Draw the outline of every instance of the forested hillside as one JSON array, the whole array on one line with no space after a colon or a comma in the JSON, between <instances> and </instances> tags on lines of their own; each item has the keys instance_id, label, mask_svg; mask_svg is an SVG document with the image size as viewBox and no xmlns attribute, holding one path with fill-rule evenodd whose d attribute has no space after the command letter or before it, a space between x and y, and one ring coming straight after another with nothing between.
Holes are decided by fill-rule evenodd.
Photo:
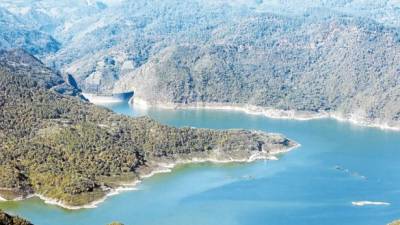
<instances>
[{"instance_id":1,"label":"forested hillside","mask_svg":"<svg viewBox=\"0 0 400 225\"><path fill-rule=\"evenodd\" d=\"M180 104L199 103L245 104L282 110L304 111L313 113L324 112L343 119L347 119L370 125L399 128L399 97L400 19L400 2L390 0L377 1L335 0L322 1L300 0L287 1L197 0L144 0L132 1L114 0L96 1L74 0L72 4L68 1L37 1L27 0L15 1L5 0L0 3L0 25L4 31L0 36L0 48L21 47L36 55L49 66L60 70L64 76L73 75L82 91L102 94L129 90L135 91L136 96L151 103L176 103Z\"/></svg>"},{"instance_id":2,"label":"forested hillside","mask_svg":"<svg viewBox=\"0 0 400 225\"><path fill-rule=\"evenodd\" d=\"M12 216L0 210L0 224L3 225L32 225L31 223L21 218L14 216Z\"/></svg>"},{"instance_id":3,"label":"forested hillside","mask_svg":"<svg viewBox=\"0 0 400 225\"><path fill-rule=\"evenodd\" d=\"M276 151L286 150L296 144L282 136L241 130L217 131L204 129L176 128L162 125L147 117L143 117L135 119L115 114L109 110L95 106L81 99L74 88L65 83L60 75L47 68L38 60L22 51L0 51L0 58L0 130L0 197L10 199L35 193L58 200L70 206L79 206L93 201L105 196L111 189L119 186L123 183L134 181L158 168L160 163L176 163L182 161L188 162L192 159L245 161L255 156L268 157Z\"/></svg>"},{"instance_id":4,"label":"forested hillside","mask_svg":"<svg viewBox=\"0 0 400 225\"><path fill-rule=\"evenodd\" d=\"M284 110L306 111L315 113L326 112L345 118L351 118L369 124L377 124L395 127L400 127L400 68L398 63L400 59L400 38L398 29L387 28L375 22L343 16L333 16L322 20L313 17L301 20L273 15L262 15L238 22L231 26L223 27L205 44L179 44L167 47L132 74L121 79L117 84L120 90L135 90L135 96L152 104L160 104L175 103L180 104L203 103L215 103L244 105L252 105Z\"/></svg>"}]
</instances>

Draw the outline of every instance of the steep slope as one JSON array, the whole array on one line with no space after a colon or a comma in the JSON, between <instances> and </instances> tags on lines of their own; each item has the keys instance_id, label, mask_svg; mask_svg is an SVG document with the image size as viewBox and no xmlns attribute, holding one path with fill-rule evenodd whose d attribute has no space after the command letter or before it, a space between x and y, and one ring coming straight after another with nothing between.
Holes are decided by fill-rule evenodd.
<instances>
[{"instance_id":1,"label":"steep slope","mask_svg":"<svg viewBox=\"0 0 400 225\"><path fill-rule=\"evenodd\" d=\"M291 1L195 0L177 1L150 0L126 1L121 0L97 1L74 0L72 5L67 1L4 0L0 5L9 9L19 18L32 21L33 27L59 38L64 46L54 54L46 54L42 58L46 64L74 77L82 91L102 94L134 90L137 97L151 104L221 104L255 108L259 111L274 109L287 111L280 113L292 115L297 112L308 114L321 114L347 119L365 124L399 129L399 50L400 4L397 0L365 1L353 0L295 0Z\"/></svg>"},{"instance_id":2,"label":"steep slope","mask_svg":"<svg viewBox=\"0 0 400 225\"><path fill-rule=\"evenodd\" d=\"M115 114L108 110L90 104L73 95L74 91L63 91L74 88L68 86L59 75L46 68L41 62L22 51L0 51L0 194L2 198L11 199L37 194L70 206L80 206L102 198L114 188L122 185L127 182L131 183L156 170L162 165L172 163L189 162L194 159L203 160L245 161L260 158L265 158L294 146L295 143L279 135L239 130L219 131L205 129L175 128L162 125L146 117L135 119Z\"/></svg>"},{"instance_id":3,"label":"steep slope","mask_svg":"<svg viewBox=\"0 0 400 225\"><path fill-rule=\"evenodd\" d=\"M400 34L398 29L385 27L372 21L335 14L322 19L312 16L303 19L291 18L269 14L264 14L221 27L215 31L211 41L206 44L180 44L168 47L156 55L138 70L121 79L117 84L118 90L134 90L136 97L151 104L192 104L213 103L258 106L283 110L306 111L314 113L329 113L339 117L356 120L365 123L400 128L400 67L398 63L400 59Z\"/></svg>"},{"instance_id":4,"label":"steep slope","mask_svg":"<svg viewBox=\"0 0 400 225\"><path fill-rule=\"evenodd\" d=\"M311 16L323 23L323 19L330 15L340 15L344 13L352 17L365 19L367 24L372 19L387 26L398 27L400 15L400 4L395 1L354 1L350 0L342 1L310 1L306 0L292 1L240 1L213 0L163 1L158 0L144 1L124 1L98 13L81 13L86 16L70 25L70 29L58 36L71 36L65 44L64 48L54 57L49 57L46 62L55 64L65 72L74 75L83 90L90 92L108 93L113 91L115 82L135 71L167 47L172 47L177 44L193 44L199 46L206 44L218 44L212 37L216 35L220 36L219 32L225 33L223 29L231 30L236 28L237 22L246 21L253 17L269 13L281 14L289 17L297 17L301 19L305 16ZM261 30L249 30L259 34L263 34ZM261 36L255 36L253 41L258 42ZM295 57L304 57L301 54Z\"/></svg>"},{"instance_id":5,"label":"steep slope","mask_svg":"<svg viewBox=\"0 0 400 225\"><path fill-rule=\"evenodd\" d=\"M116 81L145 64L151 56L175 42L189 42L202 43L210 38L212 29L230 18L238 17L242 13L227 7L211 7L201 4L196 1L153 1L130 1L119 7L104 11L105 16L99 18L92 24L90 18L74 25L77 27L82 28L64 47L56 56L47 58L47 62L56 64L62 71L73 75L82 89L88 92L98 92L103 93L112 92Z\"/></svg>"}]
</instances>

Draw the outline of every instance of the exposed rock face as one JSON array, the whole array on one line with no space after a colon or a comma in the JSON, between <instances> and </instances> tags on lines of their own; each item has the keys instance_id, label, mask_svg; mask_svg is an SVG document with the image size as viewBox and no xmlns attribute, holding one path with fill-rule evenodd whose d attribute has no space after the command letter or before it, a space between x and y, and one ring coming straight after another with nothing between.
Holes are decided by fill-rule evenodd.
<instances>
[{"instance_id":1,"label":"exposed rock face","mask_svg":"<svg viewBox=\"0 0 400 225\"><path fill-rule=\"evenodd\" d=\"M21 218L14 216L12 216L0 210L0 225L34 225L29 222Z\"/></svg>"},{"instance_id":2,"label":"exposed rock face","mask_svg":"<svg viewBox=\"0 0 400 225\"><path fill-rule=\"evenodd\" d=\"M35 58L22 51L0 52L0 196L9 199L35 193L72 206L80 206L103 197L113 188L125 183L134 181L158 168L160 164L206 160L243 161L267 157L295 146L296 144L280 135L238 130L217 131L208 129L176 128L162 125L147 117L131 118L115 114L109 110L92 105L75 96L58 91L60 86L72 93L77 92L74 88L65 83L60 75L51 71Z\"/></svg>"}]
</instances>

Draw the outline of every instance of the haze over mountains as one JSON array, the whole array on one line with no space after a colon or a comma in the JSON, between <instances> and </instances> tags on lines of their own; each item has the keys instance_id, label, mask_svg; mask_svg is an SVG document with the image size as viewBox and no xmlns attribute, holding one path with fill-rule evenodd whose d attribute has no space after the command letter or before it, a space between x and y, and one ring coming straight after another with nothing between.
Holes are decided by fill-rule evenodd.
<instances>
[{"instance_id":1,"label":"haze over mountains","mask_svg":"<svg viewBox=\"0 0 400 225\"><path fill-rule=\"evenodd\" d=\"M246 1L207 0L167 1L156 0L144 1L85 1L81 0L67 1L1 1L2 13L0 23L5 32L0 35L0 48L21 47L36 55L49 66L73 76L84 91L89 92L107 93L134 90L136 96L150 103L201 103L248 104L285 110L290 110L333 113L345 118L355 118L369 123L400 127L400 19L400 0L384 1L335 0L315 1L302 0ZM10 42L9 34L21 36L17 42Z\"/></svg>"}]
</instances>

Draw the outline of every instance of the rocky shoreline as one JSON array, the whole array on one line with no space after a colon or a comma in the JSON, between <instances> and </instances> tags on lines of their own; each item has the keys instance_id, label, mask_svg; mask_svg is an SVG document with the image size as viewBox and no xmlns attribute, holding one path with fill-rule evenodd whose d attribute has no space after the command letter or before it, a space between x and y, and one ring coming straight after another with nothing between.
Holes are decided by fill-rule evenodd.
<instances>
[{"instance_id":1,"label":"rocky shoreline","mask_svg":"<svg viewBox=\"0 0 400 225\"><path fill-rule=\"evenodd\" d=\"M132 181L131 183L121 183L118 187L114 188L108 188L108 193L103 197L99 199L84 205L78 206L72 206L65 203L59 200L52 198L47 197L41 194L31 194L24 197L20 196L14 199L8 200L0 196L0 201L19 201L27 199L36 197L41 199L45 203L51 205L55 205L62 208L70 210L75 210L95 208L100 204L107 200L111 196L117 195L123 192L137 190L136 186L141 183L143 179L149 178L155 175L163 173L168 173L172 172L172 169L179 165L189 164L196 163L205 163L207 162L219 164L234 163L248 163L253 162L257 160L278 160L277 155L289 152L290 151L301 146L301 145L296 143L291 147L284 149L277 150L273 152L269 153L265 152L252 154L248 158L224 160L211 158L194 158L191 160L180 160L173 162L164 162L156 163L153 167L149 172L144 172L140 175L140 179Z\"/></svg>"},{"instance_id":2,"label":"rocky shoreline","mask_svg":"<svg viewBox=\"0 0 400 225\"><path fill-rule=\"evenodd\" d=\"M384 130L400 131L400 126L392 126L384 122L380 122L370 121L357 115L351 114L347 116L343 116L341 113L324 111L318 112L301 111L291 110L282 110L271 108L246 104L239 104L205 103L207 102L185 104L179 103L152 103L134 96L128 101L133 105L145 109L152 107L167 109L202 109L221 110L238 111L253 115L261 115L269 118L276 119L296 120L303 121L319 119L331 118L341 122L347 122L359 126L376 128Z\"/></svg>"}]
</instances>

